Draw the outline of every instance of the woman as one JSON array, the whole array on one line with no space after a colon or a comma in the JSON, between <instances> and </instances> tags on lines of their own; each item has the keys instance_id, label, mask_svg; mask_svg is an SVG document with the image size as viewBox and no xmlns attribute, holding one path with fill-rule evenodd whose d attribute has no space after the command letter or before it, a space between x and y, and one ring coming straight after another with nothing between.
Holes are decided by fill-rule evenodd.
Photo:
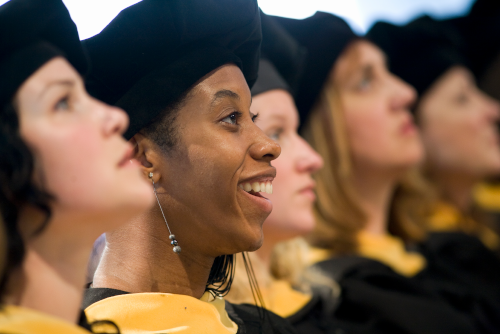
<instances>
[{"instance_id":1,"label":"woman","mask_svg":"<svg viewBox=\"0 0 500 334\"><path fill-rule=\"evenodd\" d=\"M79 320L86 265L95 238L104 232L120 226L132 216L141 213L154 203L149 186L140 173L138 163L132 160L133 148L121 137L128 124L128 116L121 110L101 103L88 95L80 75L86 71L86 59L80 44L76 27L63 3L59 1L13 0L0 7L0 118L1 128L0 207L7 236L8 261L2 276L2 309L0 313L0 333L88 333L74 324Z\"/></svg>"},{"instance_id":2,"label":"woman","mask_svg":"<svg viewBox=\"0 0 500 334\"><path fill-rule=\"evenodd\" d=\"M500 105L477 88L470 63L461 49L460 38L451 23L435 21L425 16L399 28L382 22L374 26L369 34L388 52L393 70L416 87L420 94L414 112L420 128L426 152L426 162L423 168L424 174L433 187L438 196L425 228L431 232L420 247L428 262L427 270L417 277L434 286L444 295L454 297L449 299L459 308L474 315L484 332L497 332L500 328L500 307L497 301L500 296L500 259L490 250L498 250L500 238L489 225L488 217L473 203L473 189L476 184L500 173L500 147L497 123L500 118ZM449 291L452 284L462 286L459 297ZM412 39L411 46L402 41Z\"/></svg>"},{"instance_id":3,"label":"woman","mask_svg":"<svg viewBox=\"0 0 500 334\"><path fill-rule=\"evenodd\" d=\"M312 210L315 184L311 176L323 165L321 157L298 135L299 117L292 95L305 59L304 49L293 40L273 18L261 13L263 34L262 53L260 61L258 79L252 89L252 103L251 110L260 116L256 122L266 135L279 143L282 149L280 157L272 164L277 170L277 176L273 182L274 190L269 197L273 203L273 210L264 223L264 243L260 249L247 255L251 260L263 301L266 308L283 317L287 318L300 333L333 333L339 329L334 323L331 311L336 301L334 293L338 293L338 287L331 281L317 275L303 275L307 264L307 246L301 237L313 229L315 224ZM248 282L243 261L238 258L236 267L235 280L227 297L230 302L254 304L255 300Z\"/></svg>"},{"instance_id":4,"label":"woman","mask_svg":"<svg viewBox=\"0 0 500 334\"><path fill-rule=\"evenodd\" d=\"M253 123L255 115L250 112L251 97L249 88L256 79L261 35L259 10L256 1L165 1L143 1L122 11L101 33L85 42L94 65L88 84L95 94L124 108L131 118L130 131L125 134L135 146L135 156L141 164L144 175L150 180L150 189L157 197L157 206L124 227L107 234L105 249L84 303L89 320L111 319L125 333L171 331L186 333L289 333L294 332L285 321L256 308L225 305L221 296L231 286L232 254L259 248L262 242L262 223L272 210L272 204L263 196L271 191L276 169L269 164L280 154L280 148Z\"/></svg>"},{"instance_id":5,"label":"woman","mask_svg":"<svg viewBox=\"0 0 500 334\"><path fill-rule=\"evenodd\" d=\"M420 163L423 157L423 149L419 134L409 110L416 97L415 90L388 71L385 56L382 51L368 40L356 38L342 19L323 13L317 13L310 18L302 20L279 19L280 23L301 43L309 49L309 59L296 98L303 122L303 135L325 160L325 167L316 174L318 200L315 206L317 226L309 238L310 243L317 248L313 261L318 262L315 267L339 282L342 292L341 300L334 315L349 331L371 333L474 333L475 329L470 318L451 307L437 294L413 281L412 277L425 267L425 259L420 254L406 250L402 239L419 240L424 234L417 220L425 206L418 195L426 188L412 173L412 169Z\"/></svg>"}]
</instances>

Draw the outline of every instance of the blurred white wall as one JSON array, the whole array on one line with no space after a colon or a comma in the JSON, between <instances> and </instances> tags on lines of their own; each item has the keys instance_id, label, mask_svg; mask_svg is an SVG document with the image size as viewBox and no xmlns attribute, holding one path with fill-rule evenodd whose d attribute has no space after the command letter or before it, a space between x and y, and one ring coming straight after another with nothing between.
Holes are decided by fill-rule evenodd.
<instances>
[{"instance_id":1,"label":"blurred white wall","mask_svg":"<svg viewBox=\"0 0 500 334\"><path fill-rule=\"evenodd\" d=\"M464 15L468 12L474 0L260 0L259 4L264 12L269 14L297 18L304 18L310 16L319 10L333 13L343 17L357 33L364 34L376 20L384 20L398 24L402 24L422 14L428 14L437 18L441 18ZM81 39L85 39L99 33L122 9L140 1L138 0L63 0L68 8L73 19L77 25ZM6 2L6 0L0 0L0 5Z\"/></svg>"}]
</instances>

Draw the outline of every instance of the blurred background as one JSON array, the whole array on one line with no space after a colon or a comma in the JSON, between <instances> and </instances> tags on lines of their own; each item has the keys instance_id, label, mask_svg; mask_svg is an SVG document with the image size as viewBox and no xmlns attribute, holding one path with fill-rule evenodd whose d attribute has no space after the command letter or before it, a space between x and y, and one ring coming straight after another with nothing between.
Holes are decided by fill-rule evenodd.
<instances>
[{"instance_id":1,"label":"blurred background","mask_svg":"<svg viewBox=\"0 0 500 334\"><path fill-rule=\"evenodd\" d=\"M304 18L312 15L317 11L323 11L333 13L346 19L356 33L363 34L379 19L397 24L403 24L416 17L427 14L435 18L445 18L466 15L475 0L299 0L260 0L259 5L265 13L275 15L296 18ZM63 0L79 30L80 39L86 39L100 32L122 9L139 2L138 0ZM0 0L0 5L6 2L6 0Z\"/></svg>"}]
</instances>

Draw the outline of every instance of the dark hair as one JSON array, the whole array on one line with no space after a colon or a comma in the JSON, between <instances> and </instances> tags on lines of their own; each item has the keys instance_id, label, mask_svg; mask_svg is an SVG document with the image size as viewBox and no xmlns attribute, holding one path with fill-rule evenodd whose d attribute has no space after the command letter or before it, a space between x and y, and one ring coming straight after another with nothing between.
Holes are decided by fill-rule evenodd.
<instances>
[{"instance_id":1,"label":"dark hair","mask_svg":"<svg viewBox=\"0 0 500 334\"><path fill-rule=\"evenodd\" d=\"M7 255L5 271L1 274L0 289L0 296L3 296L8 275L12 270L20 266L24 258L25 252L24 244L17 225L19 212L24 205L32 205L46 214L46 218L34 234L40 233L48 223L51 213L48 203L53 197L34 185L32 178L34 167L34 160L31 152L20 136L18 116L16 112L15 103L11 102L0 110L0 211L4 222L7 239L6 251Z\"/></svg>"}]
</instances>

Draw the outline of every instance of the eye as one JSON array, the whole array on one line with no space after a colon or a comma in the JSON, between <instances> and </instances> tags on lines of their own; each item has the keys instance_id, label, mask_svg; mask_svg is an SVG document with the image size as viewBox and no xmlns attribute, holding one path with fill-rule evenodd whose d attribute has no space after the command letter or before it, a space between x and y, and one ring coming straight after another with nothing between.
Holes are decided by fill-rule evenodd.
<instances>
[{"instance_id":1,"label":"eye","mask_svg":"<svg viewBox=\"0 0 500 334\"><path fill-rule=\"evenodd\" d=\"M268 137L274 140L275 141L279 141L282 133L283 133L283 129L281 128L274 130L268 134Z\"/></svg>"},{"instance_id":2,"label":"eye","mask_svg":"<svg viewBox=\"0 0 500 334\"><path fill-rule=\"evenodd\" d=\"M221 121L232 125L236 125L238 120L241 116L241 113L236 111L237 112L234 112L229 115L221 120Z\"/></svg>"},{"instance_id":3,"label":"eye","mask_svg":"<svg viewBox=\"0 0 500 334\"><path fill-rule=\"evenodd\" d=\"M358 83L358 89L363 91L368 89L370 86L371 82L371 78L365 76L365 77L361 78L363 79Z\"/></svg>"},{"instance_id":4,"label":"eye","mask_svg":"<svg viewBox=\"0 0 500 334\"><path fill-rule=\"evenodd\" d=\"M465 104L467 103L469 99L468 94L462 92L458 95L457 95L455 99L458 104Z\"/></svg>"},{"instance_id":5,"label":"eye","mask_svg":"<svg viewBox=\"0 0 500 334\"><path fill-rule=\"evenodd\" d=\"M58 110L68 110L69 108L69 97L67 96L58 101L56 105L55 104L55 109Z\"/></svg>"}]
</instances>

